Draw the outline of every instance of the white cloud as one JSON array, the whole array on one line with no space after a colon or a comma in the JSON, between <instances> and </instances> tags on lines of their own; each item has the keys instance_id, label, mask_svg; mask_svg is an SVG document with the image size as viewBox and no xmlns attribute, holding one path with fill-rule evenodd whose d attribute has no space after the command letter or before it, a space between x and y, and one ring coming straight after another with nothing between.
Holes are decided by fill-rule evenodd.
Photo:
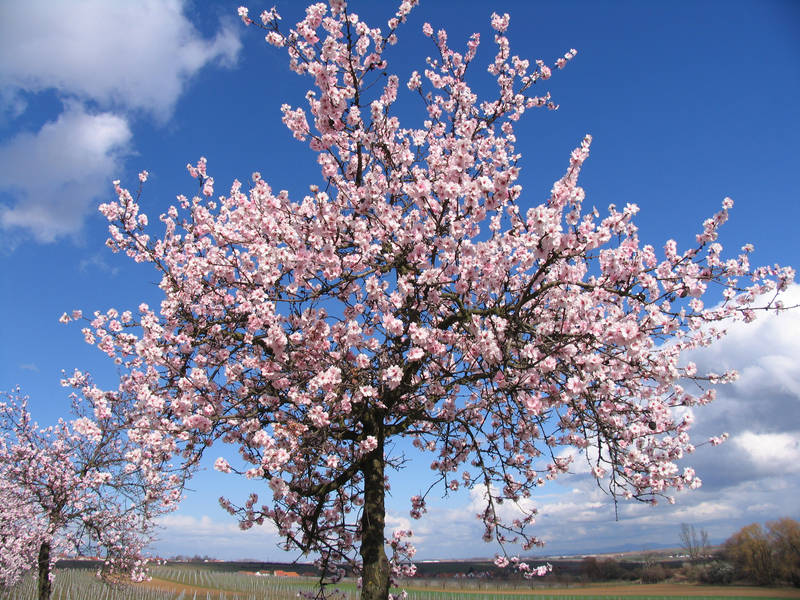
<instances>
[{"instance_id":1,"label":"white cloud","mask_svg":"<svg viewBox=\"0 0 800 600\"><path fill-rule=\"evenodd\" d=\"M53 88L61 94L98 102L103 106L118 106L146 111L162 119L169 116L188 79L204 66L215 61L230 65L235 61L241 45L234 19L222 26L212 39L204 39L184 14L184 3L180 0L140 0L136 2L109 2L105 0L83 0L67 2L53 2L49 0L14 0L4 2L0 10L0 55L8 58L0 62L0 86L9 102L9 91L36 92Z\"/></svg>"},{"instance_id":2,"label":"white cloud","mask_svg":"<svg viewBox=\"0 0 800 600\"><path fill-rule=\"evenodd\" d=\"M233 517L216 520L205 514L199 517L178 513L162 516L158 521L161 531L156 542L151 545L152 551L165 556L182 555L207 555L215 558L230 559L254 558L262 560L290 561L297 557L277 548L278 539L274 525L269 523L242 531Z\"/></svg>"},{"instance_id":3,"label":"white cloud","mask_svg":"<svg viewBox=\"0 0 800 600\"><path fill-rule=\"evenodd\" d=\"M93 254L87 258L81 260L79 264L79 270L82 272L87 272L91 269L96 269L99 271L108 273L112 275L117 275L119 271L118 267L110 266L103 254Z\"/></svg>"},{"instance_id":4,"label":"white cloud","mask_svg":"<svg viewBox=\"0 0 800 600\"><path fill-rule=\"evenodd\" d=\"M539 511L543 518L551 519L549 518L567 519L571 522L582 521L589 521L597 519L600 513L608 510L608 502L604 502L584 497L582 500L574 500L560 501L549 503L545 503L539 506Z\"/></svg>"},{"instance_id":5,"label":"white cloud","mask_svg":"<svg viewBox=\"0 0 800 600\"><path fill-rule=\"evenodd\" d=\"M110 113L91 114L75 103L69 103L56 121L47 123L36 133L21 133L0 145L0 188L10 192L16 197L16 203L11 206L0 206L0 227L7 230L17 228L27 229L39 242L50 242L79 231L93 199L108 192L113 174L120 169L120 161L128 152L132 132L126 119Z\"/></svg>"},{"instance_id":6,"label":"white cloud","mask_svg":"<svg viewBox=\"0 0 800 600\"><path fill-rule=\"evenodd\" d=\"M79 232L93 199L109 191L110 182L122 169L122 160L131 146L131 119L143 113L154 117L160 124L166 122L191 78L208 64L234 65L241 47L238 25L233 17L223 23L212 37L204 37L186 16L184 0L141 0L136 2L20 0L0 2L0 56L8 57L0 62L0 113L13 119L24 113L27 94L53 90L64 104L64 113L35 132L24 132L0 142L0 190L7 192L0 208L0 229L30 233L37 242L49 242Z\"/></svg>"},{"instance_id":7,"label":"white cloud","mask_svg":"<svg viewBox=\"0 0 800 600\"><path fill-rule=\"evenodd\" d=\"M717 399L709 405L693 411L696 417L693 438L699 441L727 430L731 436L729 442L717 448L701 447L695 455L687 457L686 462L695 466L707 490L734 487L745 481L756 481L776 477L788 477L800 491L799 467L800 451L796 442L800 420L800 343L800 308L779 313L760 313L755 321L749 324L737 323L730 327L727 336L710 347L693 352L689 358L697 363L699 370L721 371L730 368L738 369L740 376L737 382L717 387ZM800 286L792 285L783 297L786 306L800 304Z\"/></svg>"},{"instance_id":8,"label":"white cloud","mask_svg":"<svg viewBox=\"0 0 800 600\"><path fill-rule=\"evenodd\" d=\"M766 473L794 474L800 472L800 431L795 431L791 433L773 433L759 434L749 431L745 431L733 438L732 443L748 454L751 461L757 468Z\"/></svg>"},{"instance_id":9,"label":"white cloud","mask_svg":"<svg viewBox=\"0 0 800 600\"><path fill-rule=\"evenodd\" d=\"M743 512L743 507L726 501L722 501L702 500L695 503L691 503L692 498L689 496L681 496L681 503L677 504L674 509L669 511L669 519L674 522L699 523L720 518L731 519L741 516ZM664 521L664 516L659 517Z\"/></svg>"},{"instance_id":10,"label":"white cloud","mask_svg":"<svg viewBox=\"0 0 800 600\"><path fill-rule=\"evenodd\" d=\"M203 515L199 518L191 515L174 513L163 516L158 520L158 524L172 534L187 536L219 536L224 537L234 534L244 536L262 536L266 534L274 534L276 530L272 523L266 523L262 526L242 531L233 517L220 521L216 520L207 515Z\"/></svg>"}]
</instances>

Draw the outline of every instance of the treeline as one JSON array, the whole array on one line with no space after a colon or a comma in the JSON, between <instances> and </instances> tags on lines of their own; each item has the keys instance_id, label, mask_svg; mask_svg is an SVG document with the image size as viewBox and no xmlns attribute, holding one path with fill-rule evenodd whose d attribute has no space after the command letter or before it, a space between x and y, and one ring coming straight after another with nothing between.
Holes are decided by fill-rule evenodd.
<instances>
[{"instance_id":1,"label":"treeline","mask_svg":"<svg viewBox=\"0 0 800 600\"><path fill-rule=\"evenodd\" d=\"M722 558L734 567L734 576L745 579L761 585L769 585L785 582L800 588L800 523L793 519L786 517L766 523L766 528L756 523L747 526L738 531L726 541L722 549Z\"/></svg>"},{"instance_id":2,"label":"treeline","mask_svg":"<svg viewBox=\"0 0 800 600\"><path fill-rule=\"evenodd\" d=\"M764 585L788 584L800 588L800 523L791 518L785 517L774 521L766 522L766 526L756 523L745 526L734 534L710 556L704 560L691 562L684 570L689 579L712 584L724 584L736 582Z\"/></svg>"},{"instance_id":3,"label":"treeline","mask_svg":"<svg viewBox=\"0 0 800 600\"><path fill-rule=\"evenodd\" d=\"M589 557L583 559L580 570L582 578L587 581L604 581L630 579L637 579L644 583L655 583L666 580L687 581L710 584L750 583L760 585L772 585L787 584L800 587L800 523L793 519L786 517L762 525L755 523L744 527L735 533L721 546L713 548L709 545L707 533L685 524L681 525L680 540L686 561L666 560L654 553L649 553L641 563L621 563L612 558L600 559Z\"/></svg>"}]
</instances>

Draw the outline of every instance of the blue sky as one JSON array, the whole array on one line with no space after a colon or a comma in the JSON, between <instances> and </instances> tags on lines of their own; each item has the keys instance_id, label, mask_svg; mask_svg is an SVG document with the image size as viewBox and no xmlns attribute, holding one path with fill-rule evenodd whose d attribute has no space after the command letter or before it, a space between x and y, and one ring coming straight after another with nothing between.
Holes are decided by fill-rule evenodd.
<instances>
[{"instance_id":1,"label":"blue sky","mask_svg":"<svg viewBox=\"0 0 800 600\"><path fill-rule=\"evenodd\" d=\"M113 197L112 179L134 188L138 171L151 173L142 206L154 218L180 194L196 192L184 166L205 155L219 191L259 170L275 189L287 189L296 198L320 179L313 154L280 123L280 104L302 105L309 81L288 72L286 56L266 44L258 29L244 27L235 14L238 3L153 0L134 2L9 0L0 5L0 283L0 389L22 386L38 419L48 423L67 411L67 396L59 384L61 370L88 369L103 383L114 384L114 365L82 341L78 328L57 323L63 311L121 309L159 301L155 273L105 249L106 226L95 208ZM550 63L574 46L579 56L545 84L561 108L556 112L530 111L517 129L526 207L542 201L565 169L570 152L588 132L595 139L581 178L590 205L638 203L640 238L658 248L671 237L684 247L727 195L736 203L720 241L733 252L746 242L755 244L754 262L800 265L796 234L800 205L797 183L800 127L796 103L800 93L800 4L789 1L610 2L466 1L423 1L400 31L400 43L388 52L389 68L404 81L434 49L420 31L423 22L448 29L451 46L458 48L474 30L482 33L481 65L493 56L489 15L494 11L511 13L511 52ZM678 523L685 521L706 529L719 541L744 524L785 516L800 517L796 502L800 482L800 314L762 318L754 327L734 331L726 342L692 358L700 364L736 366L743 375L739 382L720 390L717 403L697 413L698 439L726 430L732 434L726 446L700 450L692 461L706 484L696 492L680 495L675 506L621 506L619 523L609 502L580 472L536 498L541 510L537 533L548 541L547 553L599 551L631 544L640 549L678 541ZM156 549L168 554L197 552L225 557L282 558L268 529L241 533L215 502L222 489L240 499L251 488L220 473L203 472L179 512L165 519L166 533ZM421 558L491 556L496 549L481 543L475 499L466 494L433 504L425 520L413 523ZM418 491L428 466L414 463L397 477L390 506L390 526L408 524L406 497ZM350 8L370 23L384 25L395 9L393 2L352 2ZM286 0L275 3L286 24L297 21L304 4ZM400 91L405 116L419 114L414 98ZM476 87L483 90L489 76L475 69ZM253 16L272 5L249 5Z\"/></svg>"}]
</instances>

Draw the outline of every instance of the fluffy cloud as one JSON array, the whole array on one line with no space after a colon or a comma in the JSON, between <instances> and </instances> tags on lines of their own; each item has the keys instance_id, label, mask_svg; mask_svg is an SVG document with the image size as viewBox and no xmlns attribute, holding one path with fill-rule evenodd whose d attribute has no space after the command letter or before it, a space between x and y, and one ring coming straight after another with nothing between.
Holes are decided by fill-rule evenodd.
<instances>
[{"instance_id":1,"label":"fluffy cloud","mask_svg":"<svg viewBox=\"0 0 800 600\"><path fill-rule=\"evenodd\" d=\"M240 49L239 28L231 17L211 38L203 37L185 15L183 0L143 0L136 2L107 2L103 0L84 0L52 3L46 0L13 0L0 5L0 55L10 59L0 61L0 108L13 119L24 113L27 95L52 89L65 105L62 114L36 131L16 131L0 144L0 190L5 192L0 209L0 228L30 234L38 242L49 242L79 232L91 203L100 193L107 194L110 182L122 169L121 162L132 146L130 120L144 114L154 117L159 124L167 121L189 80L208 64L233 65Z\"/></svg>"},{"instance_id":2,"label":"fluffy cloud","mask_svg":"<svg viewBox=\"0 0 800 600\"><path fill-rule=\"evenodd\" d=\"M177 513L159 518L158 524L161 528L159 539L151 545L151 551L166 556L196 554L231 560L250 558L262 560L291 561L295 557L276 548L279 540L271 523L241 531L233 518L213 519L206 515L198 517Z\"/></svg>"},{"instance_id":3,"label":"fluffy cloud","mask_svg":"<svg viewBox=\"0 0 800 600\"><path fill-rule=\"evenodd\" d=\"M779 313L761 313L755 322L748 324L738 323L731 327L727 336L711 347L694 352L690 358L696 362L700 370L737 369L740 378L734 383L717 387L717 401L697 410L693 437L698 440L727 431L731 436L729 442L717 448L702 447L690 460L704 481L704 488L717 490L737 486L744 482L777 477L789 477L800 489L800 449L797 442L800 437L800 364L797 359L800 354L800 309ZM800 286L794 284L783 297L786 305L800 304Z\"/></svg>"},{"instance_id":4,"label":"fluffy cloud","mask_svg":"<svg viewBox=\"0 0 800 600\"><path fill-rule=\"evenodd\" d=\"M183 13L185 4L180 0L142 0L135 2L108 2L104 0L83 0L71 2L53 2L46 0L13 0L0 7L0 55L10 58L0 62L0 84L8 103L14 92L36 92L53 88L60 93L110 106L144 110L163 119L170 114L188 79L204 66L215 61L230 65L235 61L241 45L234 21L222 26L212 39L204 39Z\"/></svg>"},{"instance_id":5,"label":"fluffy cloud","mask_svg":"<svg viewBox=\"0 0 800 600\"><path fill-rule=\"evenodd\" d=\"M748 431L744 431L734 439L734 443L742 451L748 454L751 461L761 472L773 474L795 474L800 473L800 430L789 433L769 433L759 434Z\"/></svg>"},{"instance_id":6,"label":"fluffy cloud","mask_svg":"<svg viewBox=\"0 0 800 600\"><path fill-rule=\"evenodd\" d=\"M129 150L131 131L126 119L110 113L89 114L77 103L70 103L57 120L47 123L37 133L21 133L0 145L0 188L10 192L17 202L10 206L0 206L0 225L3 229L26 228L39 242L49 242L79 230L94 198L109 190L111 174L120 169L120 163Z\"/></svg>"}]
</instances>

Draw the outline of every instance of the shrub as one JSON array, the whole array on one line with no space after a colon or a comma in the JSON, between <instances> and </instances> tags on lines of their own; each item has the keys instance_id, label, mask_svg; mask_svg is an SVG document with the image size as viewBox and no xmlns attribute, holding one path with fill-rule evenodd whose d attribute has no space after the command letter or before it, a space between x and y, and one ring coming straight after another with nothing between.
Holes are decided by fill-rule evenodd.
<instances>
[{"instance_id":1,"label":"shrub","mask_svg":"<svg viewBox=\"0 0 800 600\"><path fill-rule=\"evenodd\" d=\"M723 561L714 561L697 569L697 573L699 581L706 584L722 585L731 583L734 577L735 571L734 567L731 563Z\"/></svg>"},{"instance_id":2,"label":"shrub","mask_svg":"<svg viewBox=\"0 0 800 600\"><path fill-rule=\"evenodd\" d=\"M667 579L668 573L662 564L652 564L644 566L641 570L640 577L642 583L658 583Z\"/></svg>"}]
</instances>

